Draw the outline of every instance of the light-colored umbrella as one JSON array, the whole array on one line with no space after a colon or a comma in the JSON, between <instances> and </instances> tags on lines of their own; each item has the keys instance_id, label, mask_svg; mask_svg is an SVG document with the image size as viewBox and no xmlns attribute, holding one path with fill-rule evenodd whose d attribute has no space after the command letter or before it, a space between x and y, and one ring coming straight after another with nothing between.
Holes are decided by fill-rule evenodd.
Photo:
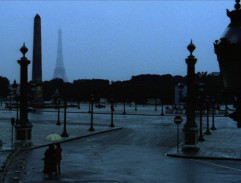
<instances>
[{"instance_id":1,"label":"light-colored umbrella","mask_svg":"<svg viewBox=\"0 0 241 183\"><path fill-rule=\"evenodd\" d=\"M60 135L56 134L48 134L50 135L46 136L45 140L48 141L54 142L55 141L61 140L62 138Z\"/></svg>"}]
</instances>

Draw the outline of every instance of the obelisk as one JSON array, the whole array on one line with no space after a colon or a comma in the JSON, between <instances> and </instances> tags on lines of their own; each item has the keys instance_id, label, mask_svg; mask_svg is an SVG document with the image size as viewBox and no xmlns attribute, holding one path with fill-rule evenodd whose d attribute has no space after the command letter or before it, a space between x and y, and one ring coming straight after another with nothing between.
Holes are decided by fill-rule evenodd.
<instances>
[{"instance_id":1,"label":"obelisk","mask_svg":"<svg viewBox=\"0 0 241 183\"><path fill-rule=\"evenodd\" d=\"M32 64L33 62L32 69L32 78L31 87L32 95L32 99L31 103L33 107L42 107L44 103L43 99L42 88L42 54L41 35L41 19L39 15L37 13L34 19L34 27L33 46L33 53Z\"/></svg>"}]
</instances>

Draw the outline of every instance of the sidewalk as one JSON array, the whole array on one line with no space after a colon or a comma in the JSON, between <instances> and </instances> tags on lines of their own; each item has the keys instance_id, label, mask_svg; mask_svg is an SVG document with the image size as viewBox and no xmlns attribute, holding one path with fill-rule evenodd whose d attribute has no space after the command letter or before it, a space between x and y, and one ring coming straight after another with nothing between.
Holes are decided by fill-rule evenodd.
<instances>
[{"instance_id":1,"label":"sidewalk","mask_svg":"<svg viewBox=\"0 0 241 183\"><path fill-rule=\"evenodd\" d=\"M10 147L11 143L5 143L0 153L1 172L0 173L2 178L4 178L4 182L20 182L22 175L26 173L24 169L27 160L29 155L33 149L40 149L43 151L48 145L54 142L49 142L44 139L48 134L55 133L61 135L63 131L63 124L60 126L56 125L56 122L51 122L45 121L47 122L43 122L33 123L34 127L32 129L32 138L33 146L22 151L16 155L12 156L11 157L12 151ZM87 124L74 124L72 123L67 125L67 130L66 130L70 137L65 137L58 141L56 141L61 143L87 137L89 136L96 135L113 131L123 129L119 127L112 128L107 125L94 125L95 131L92 132L88 131L91 125ZM38 154L39 160L42 158L43 154L42 152ZM5 168L3 172L3 167L6 167L6 165L11 165ZM6 139L10 138L10 133L6 138Z\"/></svg>"},{"instance_id":2,"label":"sidewalk","mask_svg":"<svg viewBox=\"0 0 241 183\"><path fill-rule=\"evenodd\" d=\"M204 135L204 137L205 141L202 142L198 142L198 147L200 148L199 152L193 154L189 154L182 152L182 144L179 145L179 152L177 152L177 146L172 149L168 151L167 155L173 157L187 158L206 159L210 159L231 160L241 160L241 129L237 128L225 127L215 130L211 130L209 131L213 134L209 135Z\"/></svg>"}]
</instances>

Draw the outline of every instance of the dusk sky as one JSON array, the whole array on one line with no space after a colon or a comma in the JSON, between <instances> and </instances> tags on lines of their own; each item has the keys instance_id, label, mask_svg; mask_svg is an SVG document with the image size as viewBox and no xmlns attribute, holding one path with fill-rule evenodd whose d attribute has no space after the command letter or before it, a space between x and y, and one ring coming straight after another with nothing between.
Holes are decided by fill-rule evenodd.
<instances>
[{"instance_id":1,"label":"dusk sky","mask_svg":"<svg viewBox=\"0 0 241 183\"><path fill-rule=\"evenodd\" d=\"M34 17L37 13L41 16L42 32L42 59L43 81L52 79L56 63L58 30L61 26L62 31L63 51L64 63L68 80L71 82L76 79L90 79L94 78L107 79L111 81L124 80L129 80L133 75L146 74L159 74L186 75L186 67L185 58L190 54L186 48L192 39L196 47L194 54L198 60L196 67L196 71L219 72L218 62L214 51L213 44L215 40L220 38L230 21L226 14L226 9L233 10L234 8L235 0L225 1L165 1L161 0L157 1L133 1L129 0L125 1L89 1L0 1L0 75L9 78L11 83L16 79L19 83L20 71L17 61L22 56L19 50L25 41L29 51L26 55L32 62L33 37L33 23ZM29 81L32 77L32 63L29 66Z\"/></svg>"}]
</instances>

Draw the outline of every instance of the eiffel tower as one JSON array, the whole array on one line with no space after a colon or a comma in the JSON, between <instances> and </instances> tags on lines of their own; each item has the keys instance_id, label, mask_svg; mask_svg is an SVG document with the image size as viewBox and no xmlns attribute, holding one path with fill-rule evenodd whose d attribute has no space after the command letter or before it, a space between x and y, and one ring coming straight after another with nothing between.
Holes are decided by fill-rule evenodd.
<instances>
[{"instance_id":1,"label":"eiffel tower","mask_svg":"<svg viewBox=\"0 0 241 183\"><path fill-rule=\"evenodd\" d=\"M53 76L53 79L57 78L62 79L63 79L64 82L67 82L68 81L65 71L63 60L62 43L62 32L60 28L58 31L58 43L57 56L56 65Z\"/></svg>"}]
</instances>

